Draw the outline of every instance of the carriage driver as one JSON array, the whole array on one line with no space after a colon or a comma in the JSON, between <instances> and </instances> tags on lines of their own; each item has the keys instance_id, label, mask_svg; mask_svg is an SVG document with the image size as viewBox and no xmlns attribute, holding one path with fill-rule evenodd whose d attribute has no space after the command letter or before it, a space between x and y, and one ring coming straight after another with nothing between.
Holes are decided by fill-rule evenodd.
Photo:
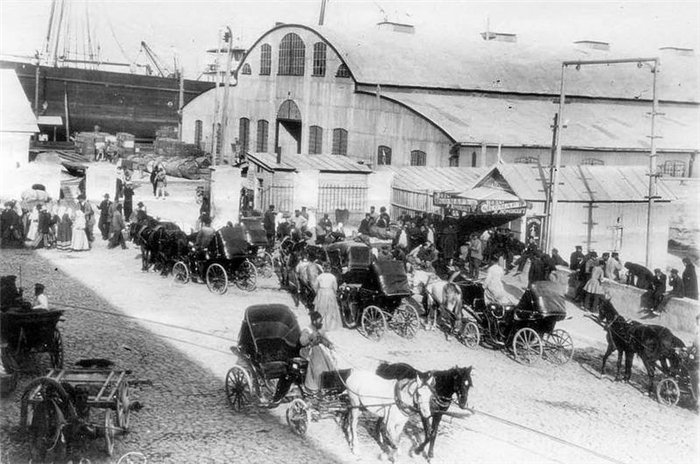
<instances>
[{"instance_id":1,"label":"carriage driver","mask_svg":"<svg viewBox=\"0 0 700 464\"><path fill-rule=\"evenodd\" d=\"M497 262L493 264L488 268L486 277L484 281L484 296L486 304L496 304L503 305L516 304L517 302L511 294L506 291L503 285L503 278L505 274L505 268L506 262L504 256L499 254Z\"/></svg>"},{"instance_id":2,"label":"carriage driver","mask_svg":"<svg viewBox=\"0 0 700 464\"><path fill-rule=\"evenodd\" d=\"M201 228L197 234L194 245L197 253L201 255L205 254L208 247L215 234L215 230L211 226L211 218L207 215L202 215L202 224Z\"/></svg>"},{"instance_id":3,"label":"carriage driver","mask_svg":"<svg viewBox=\"0 0 700 464\"><path fill-rule=\"evenodd\" d=\"M37 311L47 311L49 308L48 303L48 299L45 293L44 294L45 288L44 284L36 283L35 286L35 298L33 306L32 305L32 310Z\"/></svg>"},{"instance_id":4,"label":"carriage driver","mask_svg":"<svg viewBox=\"0 0 700 464\"><path fill-rule=\"evenodd\" d=\"M337 371L336 362L332 353L333 345L327 338L323 326L323 316L317 311L310 312L311 326L302 330L300 337L300 342L302 346L300 354L309 361L305 381L305 387L312 391L317 391L321 386L321 376L323 372L332 371Z\"/></svg>"}]
</instances>

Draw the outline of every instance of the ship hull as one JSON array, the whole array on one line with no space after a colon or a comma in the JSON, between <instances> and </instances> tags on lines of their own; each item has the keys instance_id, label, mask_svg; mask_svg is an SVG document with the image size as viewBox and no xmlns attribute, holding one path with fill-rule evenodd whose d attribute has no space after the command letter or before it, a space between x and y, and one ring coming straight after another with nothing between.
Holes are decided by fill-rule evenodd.
<instances>
[{"instance_id":1,"label":"ship hull","mask_svg":"<svg viewBox=\"0 0 700 464\"><path fill-rule=\"evenodd\" d=\"M178 125L179 81L175 79L115 72L64 67L39 66L37 87L37 66L27 63L0 61L0 68L14 68L33 109L38 102L38 114L48 116L62 116L65 126L57 129L58 139L65 139L66 101L68 106L68 120L70 133L94 130L94 126L99 126L101 131L110 133L125 132L131 133L138 139L154 139L156 130L162 126ZM184 103L186 104L198 95L214 87L214 83L188 80L184 80ZM53 136L53 128L41 128Z\"/></svg>"}]
</instances>

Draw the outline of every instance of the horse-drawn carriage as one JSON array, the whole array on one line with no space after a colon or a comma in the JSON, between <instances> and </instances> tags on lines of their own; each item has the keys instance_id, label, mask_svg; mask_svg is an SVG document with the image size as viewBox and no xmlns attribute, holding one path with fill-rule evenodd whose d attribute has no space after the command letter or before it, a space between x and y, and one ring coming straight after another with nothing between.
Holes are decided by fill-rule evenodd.
<instances>
[{"instance_id":1,"label":"horse-drawn carriage","mask_svg":"<svg viewBox=\"0 0 700 464\"><path fill-rule=\"evenodd\" d=\"M391 260L374 260L369 245L353 242L342 242L331 245L326 248L332 270L339 274L338 300L344 324L350 328L358 327L365 336L378 341L390 327L403 337L412 338L420 327L418 304L411 298L412 294L403 262Z\"/></svg>"},{"instance_id":2,"label":"horse-drawn carriage","mask_svg":"<svg viewBox=\"0 0 700 464\"><path fill-rule=\"evenodd\" d=\"M243 217L240 221L244 228L247 242L253 247L251 260L260 274L266 278L272 277L274 272L273 258L271 254L268 250L270 246L267 239L267 235L263 223L262 216L253 216L251 217Z\"/></svg>"},{"instance_id":3,"label":"horse-drawn carriage","mask_svg":"<svg viewBox=\"0 0 700 464\"><path fill-rule=\"evenodd\" d=\"M187 255L173 265L173 278L176 283L183 284L195 279L206 284L211 292L222 294L227 292L230 280L234 282L239 289L252 292L257 286L257 271L255 266L251 261L257 253L257 247L249 242L245 230L242 226L226 227L218 229L206 250L192 248Z\"/></svg>"},{"instance_id":4,"label":"horse-drawn carriage","mask_svg":"<svg viewBox=\"0 0 700 464\"><path fill-rule=\"evenodd\" d=\"M567 363L573 355L574 348L571 336L564 329L555 329L556 323L566 318L566 312L563 298L558 291L554 283L547 281L535 282L528 287L516 305L487 304L484 297L484 288L478 281L458 282L463 294L464 309L475 322L478 329L476 335L470 333L471 346L477 346L480 340L494 347L510 347L516 360L528 364L542 358L557 364Z\"/></svg>"},{"instance_id":5,"label":"horse-drawn carriage","mask_svg":"<svg viewBox=\"0 0 700 464\"><path fill-rule=\"evenodd\" d=\"M27 385L21 399L21 409L20 426L29 432L32 459L43 462L49 455L60 461L68 448L83 437L103 438L106 452L111 456L114 450L116 432L128 431L130 412L129 385L126 377L130 371L118 371L106 369L87 369L67 370L53 369L45 376L34 380ZM102 409L105 413L98 416L93 409Z\"/></svg>"},{"instance_id":6,"label":"horse-drawn carriage","mask_svg":"<svg viewBox=\"0 0 700 464\"><path fill-rule=\"evenodd\" d=\"M670 374L659 381L656 386L656 396L659 402L666 405L673 406L679 403L683 395L687 395L692 401L695 406L697 406L698 400L698 382L699 362L697 345L678 349L678 362L676 366L671 366Z\"/></svg>"},{"instance_id":7,"label":"horse-drawn carriage","mask_svg":"<svg viewBox=\"0 0 700 464\"><path fill-rule=\"evenodd\" d=\"M309 419L319 420L319 418L347 411L347 401L343 392L345 388L337 371L324 373L321 379L321 390L317 393L312 393L304 388L304 382L308 361L300 356L300 339L301 331L295 316L287 306L278 304L252 306L246 309L237 345L230 349L239 356L239 362L227 372L225 385L227 397L235 411L239 412L250 406L276 407L285 397L293 398L286 414L288 423L295 432L301 435L305 435ZM290 391L294 385L298 392L290 396Z\"/></svg>"},{"instance_id":8,"label":"horse-drawn carriage","mask_svg":"<svg viewBox=\"0 0 700 464\"><path fill-rule=\"evenodd\" d=\"M3 365L8 371L13 372L19 369L20 362L28 356L43 353L48 353L52 368L59 368L63 367L63 344L61 334L57 327L58 322L62 320L63 311L57 310L33 310L30 302L23 299L21 290L16 287L16 276L3 276L0 286L0 343Z\"/></svg>"}]
</instances>

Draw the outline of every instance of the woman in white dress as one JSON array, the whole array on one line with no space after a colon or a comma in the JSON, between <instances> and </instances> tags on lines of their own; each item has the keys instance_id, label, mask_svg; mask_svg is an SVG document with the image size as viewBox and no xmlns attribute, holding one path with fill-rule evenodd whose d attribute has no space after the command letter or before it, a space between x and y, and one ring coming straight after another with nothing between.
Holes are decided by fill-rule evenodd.
<instances>
[{"instance_id":1,"label":"woman in white dress","mask_svg":"<svg viewBox=\"0 0 700 464\"><path fill-rule=\"evenodd\" d=\"M499 256L498 261L488 268L486 277L483 284L484 286L484 296L487 303L494 303L503 305L512 304L516 304L517 300L509 293L505 289L502 280L505 274L505 260L503 256Z\"/></svg>"},{"instance_id":2,"label":"woman in white dress","mask_svg":"<svg viewBox=\"0 0 700 464\"><path fill-rule=\"evenodd\" d=\"M85 232L86 223L84 213L78 209L76 212L76 216L73 222L72 238L71 243L71 251L84 251L90 249L90 245L88 241L87 236Z\"/></svg>"},{"instance_id":3,"label":"woman in white dress","mask_svg":"<svg viewBox=\"0 0 700 464\"><path fill-rule=\"evenodd\" d=\"M38 233L39 211L37 207L34 206L29 214L29 228L26 237L26 241L33 242L36 240Z\"/></svg>"},{"instance_id":4,"label":"woman in white dress","mask_svg":"<svg viewBox=\"0 0 700 464\"><path fill-rule=\"evenodd\" d=\"M314 302L314 309L322 316L324 328L329 331L336 330L342 328L342 323L336 295L338 285L335 276L329 272L329 267L325 264L323 273L318 276L315 284L316 296Z\"/></svg>"}]
</instances>

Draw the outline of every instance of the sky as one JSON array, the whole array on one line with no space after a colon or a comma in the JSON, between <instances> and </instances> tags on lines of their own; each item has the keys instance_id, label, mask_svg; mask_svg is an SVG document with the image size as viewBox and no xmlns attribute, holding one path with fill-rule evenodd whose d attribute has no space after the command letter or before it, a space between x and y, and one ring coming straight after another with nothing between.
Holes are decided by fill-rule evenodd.
<instances>
[{"instance_id":1,"label":"sky","mask_svg":"<svg viewBox=\"0 0 700 464\"><path fill-rule=\"evenodd\" d=\"M613 51L628 55L643 56L655 55L660 46L693 47L700 54L700 2L578 1L539 2L527 1L496 2L470 1L371 1L327 0L325 25L351 30L372 27L384 19L415 24L417 34L439 35L447 40L475 37L486 29L487 20L491 31L516 33L520 43L542 46L572 42L576 40L597 40L611 42ZM148 43L166 65L172 67L173 56L178 56L187 77L196 78L210 59L204 50L216 47L220 29L230 26L234 36L244 48L251 45L259 36L279 22L316 25L322 0L288 1L273 0L243 1L234 0L218 1L70 0L71 37L86 36L75 31L87 29L86 17L90 17L90 28L99 39L103 56L113 61L146 63L143 54L139 55L141 41ZM45 37L51 6L51 0L0 0L0 53L7 55L28 55L41 48Z\"/></svg>"}]
</instances>

